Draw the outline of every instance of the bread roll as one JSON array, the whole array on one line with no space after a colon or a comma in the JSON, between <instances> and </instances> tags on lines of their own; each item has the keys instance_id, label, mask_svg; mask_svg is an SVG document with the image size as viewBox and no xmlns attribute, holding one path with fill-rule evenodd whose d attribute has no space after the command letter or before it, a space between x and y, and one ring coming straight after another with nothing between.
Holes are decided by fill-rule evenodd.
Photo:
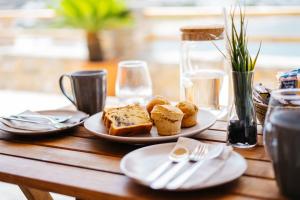
<instances>
[{"instance_id":1,"label":"bread roll","mask_svg":"<svg viewBox=\"0 0 300 200\"><path fill-rule=\"evenodd\" d=\"M161 96L156 96L151 100L150 100L146 107L147 110L149 114L150 114L153 108L157 105L170 105L170 103L165 97Z\"/></svg>"},{"instance_id":2,"label":"bread roll","mask_svg":"<svg viewBox=\"0 0 300 200\"><path fill-rule=\"evenodd\" d=\"M181 125L182 128L186 128L194 126L197 124L197 121L198 107L194 104L190 102L186 101L182 101L177 104L176 107L180 109L184 114Z\"/></svg>"},{"instance_id":3,"label":"bread roll","mask_svg":"<svg viewBox=\"0 0 300 200\"><path fill-rule=\"evenodd\" d=\"M165 136L174 135L180 133L181 129L181 122L184 114L181 110L174 106L168 105L156 105L151 112L151 117L153 120L156 126L159 135Z\"/></svg>"}]
</instances>

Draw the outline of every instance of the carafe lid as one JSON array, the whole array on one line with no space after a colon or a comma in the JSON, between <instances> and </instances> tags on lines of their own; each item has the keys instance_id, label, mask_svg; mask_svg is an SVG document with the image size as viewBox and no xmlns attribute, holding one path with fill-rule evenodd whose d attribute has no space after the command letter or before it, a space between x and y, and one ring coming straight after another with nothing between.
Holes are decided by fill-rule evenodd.
<instances>
[{"instance_id":1,"label":"carafe lid","mask_svg":"<svg viewBox=\"0 0 300 200\"><path fill-rule=\"evenodd\" d=\"M191 41L199 41L212 40L216 40L223 39L224 26L222 25L209 25L211 26L205 25L207 26L187 26L183 27L180 29L182 33L182 40Z\"/></svg>"}]
</instances>

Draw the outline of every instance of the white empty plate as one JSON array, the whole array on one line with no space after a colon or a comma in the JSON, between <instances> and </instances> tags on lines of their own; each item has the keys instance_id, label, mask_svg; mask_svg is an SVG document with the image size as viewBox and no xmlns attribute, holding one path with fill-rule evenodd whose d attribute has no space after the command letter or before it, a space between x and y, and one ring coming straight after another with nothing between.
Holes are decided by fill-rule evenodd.
<instances>
[{"instance_id":1,"label":"white empty plate","mask_svg":"<svg viewBox=\"0 0 300 200\"><path fill-rule=\"evenodd\" d=\"M160 144L149 146L135 150L126 155L121 161L120 167L122 172L127 176L131 178L138 183L143 184L141 185L149 186L145 179L152 171L162 164L168 160L168 153L172 150L176 143L166 143L164 144ZM178 191L185 191L201 189L208 188L216 186L230 182L238 178L245 172L247 168L247 164L245 159L239 154L233 151L230 155L228 159L224 161L224 165L214 174L204 181L198 181L197 177L203 177L208 170L207 169L215 164L221 161L215 160L210 160L205 162L198 170L185 184L182 188L178 189ZM186 166L187 168L190 166Z\"/></svg>"}]
</instances>

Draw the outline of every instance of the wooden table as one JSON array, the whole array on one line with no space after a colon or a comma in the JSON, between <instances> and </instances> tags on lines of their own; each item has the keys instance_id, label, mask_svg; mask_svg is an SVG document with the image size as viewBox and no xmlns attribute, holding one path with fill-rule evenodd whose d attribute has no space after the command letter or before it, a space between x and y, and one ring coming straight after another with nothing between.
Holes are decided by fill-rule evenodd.
<instances>
[{"instance_id":1,"label":"wooden table","mask_svg":"<svg viewBox=\"0 0 300 200\"><path fill-rule=\"evenodd\" d=\"M41 191L49 191L73 196L79 199L101 199L105 200L138 199L153 199L157 200L164 199L238 199L283 199L276 184L272 167L269 159L262 144L261 126L259 130L260 133L258 137L259 142L258 146L249 150L235 149L247 159L248 164L248 168L245 174L237 180L225 185L201 191L176 193L155 191L136 184L120 172L119 164L122 157L127 153L140 147L108 142L91 135L84 127L78 127L77 129L67 132L64 135L41 137L33 139L17 137L1 132L0 133L0 181L11 183L19 185L29 199L51 199L48 193ZM217 121L217 123L208 130L198 135L197 139L207 142L219 143L220 142L224 143L226 139L226 121Z\"/></svg>"}]
</instances>

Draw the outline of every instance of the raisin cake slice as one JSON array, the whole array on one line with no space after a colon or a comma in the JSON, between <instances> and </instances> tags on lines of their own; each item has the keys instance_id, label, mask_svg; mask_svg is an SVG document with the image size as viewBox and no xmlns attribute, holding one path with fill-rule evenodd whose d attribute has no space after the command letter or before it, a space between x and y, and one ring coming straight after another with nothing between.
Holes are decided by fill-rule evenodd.
<instances>
[{"instance_id":1,"label":"raisin cake slice","mask_svg":"<svg viewBox=\"0 0 300 200\"><path fill-rule=\"evenodd\" d=\"M152 127L152 122L147 111L140 106L138 105L130 105L122 107L110 108L109 108L104 111L102 119L104 124L108 130L109 135L130 135L142 133L150 133L150 131Z\"/></svg>"}]
</instances>

